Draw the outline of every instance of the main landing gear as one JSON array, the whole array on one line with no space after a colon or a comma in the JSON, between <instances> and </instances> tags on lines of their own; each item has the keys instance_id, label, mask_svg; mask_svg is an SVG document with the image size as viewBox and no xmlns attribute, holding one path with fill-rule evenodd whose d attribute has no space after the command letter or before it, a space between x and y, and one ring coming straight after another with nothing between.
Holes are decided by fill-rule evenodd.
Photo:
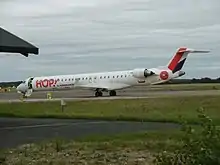
<instances>
[{"instance_id":1,"label":"main landing gear","mask_svg":"<svg viewBox=\"0 0 220 165\"><path fill-rule=\"evenodd\" d=\"M103 96L103 95L102 91L96 91L95 94L96 97Z\"/></svg>"},{"instance_id":2,"label":"main landing gear","mask_svg":"<svg viewBox=\"0 0 220 165\"><path fill-rule=\"evenodd\" d=\"M113 90L109 92L109 95L112 96L116 96L116 91Z\"/></svg>"},{"instance_id":3,"label":"main landing gear","mask_svg":"<svg viewBox=\"0 0 220 165\"><path fill-rule=\"evenodd\" d=\"M98 90L96 90L95 95L97 97L103 96L103 95L102 91ZM111 90L110 92L109 90L109 96L116 96L116 91L115 90Z\"/></svg>"}]
</instances>

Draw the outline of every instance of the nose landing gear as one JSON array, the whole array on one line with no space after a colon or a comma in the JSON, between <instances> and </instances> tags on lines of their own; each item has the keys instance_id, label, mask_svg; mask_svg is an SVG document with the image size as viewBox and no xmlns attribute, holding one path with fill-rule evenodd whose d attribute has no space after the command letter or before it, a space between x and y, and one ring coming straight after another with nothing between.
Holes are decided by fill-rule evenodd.
<instances>
[{"instance_id":1,"label":"nose landing gear","mask_svg":"<svg viewBox=\"0 0 220 165\"><path fill-rule=\"evenodd\" d=\"M18 98L22 101L25 101L23 100L27 98L28 97L24 94L26 93L21 93L20 97Z\"/></svg>"},{"instance_id":2,"label":"nose landing gear","mask_svg":"<svg viewBox=\"0 0 220 165\"><path fill-rule=\"evenodd\" d=\"M18 92L21 93L20 99L23 101L23 99L28 98L30 95L31 97L31 95L33 91L32 89L29 89L25 92Z\"/></svg>"}]
</instances>

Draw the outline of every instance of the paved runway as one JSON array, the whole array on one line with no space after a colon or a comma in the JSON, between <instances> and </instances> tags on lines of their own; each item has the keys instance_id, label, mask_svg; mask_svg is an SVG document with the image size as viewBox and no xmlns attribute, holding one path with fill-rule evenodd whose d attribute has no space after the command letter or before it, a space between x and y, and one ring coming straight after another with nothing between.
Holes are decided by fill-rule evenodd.
<instances>
[{"instance_id":1,"label":"paved runway","mask_svg":"<svg viewBox=\"0 0 220 165\"><path fill-rule=\"evenodd\" d=\"M142 123L138 122L101 121L89 120L78 120L50 119L20 119L4 118L0 118L0 148L10 147L14 147L21 144L39 141L55 137L76 138L82 137L87 135L98 134L114 134L119 133L143 131L162 129L170 129L177 128L178 125L167 123L146 122ZM186 95L220 95L220 90L190 91L149 91L141 89L138 90L130 89L118 91L118 96L114 97L110 97L106 96L98 98L93 96L93 91L84 90L78 91L77 90L65 91L53 92L53 97L57 99L62 98L77 100L86 99L114 99L125 98L127 99L137 97L153 97ZM0 93L0 101L17 101L14 99L18 99L19 95L16 93ZM46 92L35 92L28 101L40 101L45 100L46 96Z\"/></svg>"},{"instance_id":2,"label":"paved runway","mask_svg":"<svg viewBox=\"0 0 220 165\"><path fill-rule=\"evenodd\" d=\"M119 99L124 98L122 99L139 98L159 97L164 96L190 96L207 95L205 96L212 95L220 95L220 90L206 90L200 91L202 90L193 91L187 90L189 91L168 91L170 90L164 91L150 91L145 88L140 88L135 87L137 88L131 88L117 91L117 96L111 97L110 98L107 92L102 93L105 95L102 97L98 97L98 98L94 96L94 91L86 90L79 90L79 89L60 91L54 91L52 92L52 96L54 100L60 99L60 98L68 100L81 100L102 99ZM19 97L21 96L17 93L15 92L12 92L8 93L0 93L0 102L20 102ZM24 100L31 101L47 101L46 98L47 92L34 92L29 98Z\"/></svg>"},{"instance_id":3,"label":"paved runway","mask_svg":"<svg viewBox=\"0 0 220 165\"><path fill-rule=\"evenodd\" d=\"M97 134L100 135L109 135L119 133L136 132L140 131L159 130L178 128L179 126L175 124L168 123L138 122L111 121L101 121L89 120L53 119L27 119L21 118L17 119L17 118L13 119L9 118L0 118L0 148L15 147L22 144L40 141L57 137L63 137L69 139L79 138L85 136Z\"/></svg>"}]
</instances>

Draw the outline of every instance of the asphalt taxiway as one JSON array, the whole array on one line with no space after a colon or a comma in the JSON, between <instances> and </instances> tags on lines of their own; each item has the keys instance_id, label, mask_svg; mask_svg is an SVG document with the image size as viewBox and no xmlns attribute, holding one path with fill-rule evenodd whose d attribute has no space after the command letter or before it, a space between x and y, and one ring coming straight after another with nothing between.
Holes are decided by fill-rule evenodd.
<instances>
[{"instance_id":1,"label":"asphalt taxiway","mask_svg":"<svg viewBox=\"0 0 220 165\"><path fill-rule=\"evenodd\" d=\"M173 129L178 127L178 125L170 123L146 122L133 122L111 121L80 120L62 119L31 119L9 118L0 118L0 148L14 147L21 144L30 143L40 141L57 137L70 138L78 138L90 135L99 134L103 135L107 135L119 133L134 132L142 131L157 130ZM220 95L220 90L188 91L158 91L136 90L131 89L126 91L119 91L118 96L114 97L110 97L106 96L97 98L93 96L93 91L89 91L83 90L79 91L75 90L69 91L63 91L53 92L53 96L54 100L58 100L61 98L68 100L109 99L122 99L139 98L152 97L175 96L197 96L202 95L206 96L213 95ZM20 101L18 98L19 94L11 92L13 93L0 93L0 100L3 102L7 102ZM36 92L26 101L46 101L46 92Z\"/></svg>"},{"instance_id":2,"label":"asphalt taxiway","mask_svg":"<svg viewBox=\"0 0 220 165\"><path fill-rule=\"evenodd\" d=\"M60 137L67 139L71 139L83 137L91 135L108 135L120 133L136 132L141 131L159 130L174 129L180 127L176 124L168 123L146 122L137 122L115 121L106 121L84 120L58 119L35 119L13 118L15 119L9 118L0 118L0 148L16 147L16 146L28 143L38 142L44 140L48 140L53 138Z\"/></svg>"}]
</instances>

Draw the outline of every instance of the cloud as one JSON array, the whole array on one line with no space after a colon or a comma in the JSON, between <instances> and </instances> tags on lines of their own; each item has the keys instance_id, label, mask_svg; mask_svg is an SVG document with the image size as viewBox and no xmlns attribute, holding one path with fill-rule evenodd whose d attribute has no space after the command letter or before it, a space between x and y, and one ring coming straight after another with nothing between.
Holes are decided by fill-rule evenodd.
<instances>
[{"instance_id":1,"label":"cloud","mask_svg":"<svg viewBox=\"0 0 220 165\"><path fill-rule=\"evenodd\" d=\"M14 33L28 41L36 45L40 48L40 55L26 58L18 55L2 55L2 59L0 62L0 73L3 80L23 79L31 75L67 74L71 73L126 69L134 67L154 67L160 65L166 64L171 57L180 46L185 46L198 49L211 49L211 55L195 55L190 56L184 68L187 72L186 77L200 77L204 75L209 75L212 77L218 77L218 64L214 62L219 60L218 51L220 40L217 34L220 34L220 20L218 19L220 2L216 0L209 1L205 0L195 1L187 0L183 1L169 0L164 1L158 0L123 0L119 1L115 0L110 1L104 0L73 0L75 1L65 0L61 1L55 0L44 0L34 1L30 3L26 0L9 0L0 2L0 18L2 27ZM5 68L8 68L8 73L4 72ZM195 67L201 63L202 67Z\"/></svg>"}]
</instances>

